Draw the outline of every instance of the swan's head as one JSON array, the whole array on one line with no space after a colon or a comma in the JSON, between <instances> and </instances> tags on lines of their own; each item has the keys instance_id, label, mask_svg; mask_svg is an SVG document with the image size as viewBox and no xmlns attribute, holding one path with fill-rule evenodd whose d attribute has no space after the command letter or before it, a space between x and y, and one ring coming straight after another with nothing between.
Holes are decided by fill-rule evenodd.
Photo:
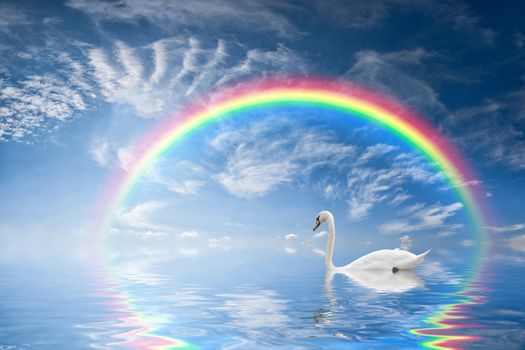
<instances>
[{"instance_id":1,"label":"swan's head","mask_svg":"<svg viewBox=\"0 0 525 350\"><path fill-rule=\"evenodd\" d=\"M328 211L321 211L316 218L313 230L314 231L324 222L330 218L333 217L331 213Z\"/></svg>"}]
</instances>

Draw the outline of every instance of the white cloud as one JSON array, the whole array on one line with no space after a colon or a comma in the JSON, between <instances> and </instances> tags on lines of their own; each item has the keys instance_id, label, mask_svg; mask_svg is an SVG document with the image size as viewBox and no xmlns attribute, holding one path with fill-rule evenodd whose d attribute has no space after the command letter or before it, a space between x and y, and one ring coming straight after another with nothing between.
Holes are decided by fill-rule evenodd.
<instances>
[{"instance_id":1,"label":"white cloud","mask_svg":"<svg viewBox=\"0 0 525 350\"><path fill-rule=\"evenodd\" d=\"M409 251L412 245L412 240L410 236L409 235L405 235L401 237L400 238L400 249L406 250Z\"/></svg>"},{"instance_id":2,"label":"white cloud","mask_svg":"<svg viewBox=\"0 0 525 350\"><path fill-rule=\"evenodd\" d=\"M89 153L99 166L105 166L109 165L112 158L112 154L110 145L108 141L98 141L93 144L89 150Z\"/></svg>"},{"instance_id":3,"label":"white cloud","mask_svg":"<svg viewBox=\"0 0 525 350\"><path fill-rule=\"evenodd\" d=\"M398 192L402 191L402 185L409 182L415 182L425 184L435 184L443 181L443 176L434 170L419 157L405 153L401 153L392 159L385 159L386 163L383 167L378 169L364 166L352 168L348 173L347 189L348 193L347 203L349 206L349 217L357 221L369 215L370 210L374 208L378 203L385 202L389 202L393 204L398 204L409 198L405 195Z\"/></svg>"},{"instance_id":4,"label":"white cloud","mask_svg":"<svg viewBox=\"0 0 525 350\"><path fill-rule=\"evenodd\" d=\"M431 81L446 79L465 84L475 83L479 72L466 76L457 70L452 71L445 66L441 55L420 48L416 48L409 50L386 52L381 52L370 50L361 50L355 56L357 62L345 73L346 77L396 97L403 102L445 124L444 130L459 130L458 134L449 133L456 143L468 152L477 151L492 162L505 164L516 170L525 169L525 144L520 121L523 117L525 89L521 88L486 100L476 105L465 107L452 111L443 103L437 90L432 86ZM456 6L437 6L433 9L460 31L474 34L490 45L496 34L489 29L479 27L477 18L469 14L470 10L463 3Z\"/></svg>"},{"instance_id":5,"label":"white cloud","mask_svg":"<svg viewBox=\"0 0 525 350\"><path fill-rule=\"evenodd\" d=\"M122 0L116 3L99 0L69 0L66 4L71 7L84 12L97 20L119 21L135 23L139 20L145 20L164 29L168 28L173 31L181 31L186 27L210 30L227 27L234 27L253 32L271 32L283 37L290 37L298 34L297 29L282 15L276 10L281 7L292 7L285 3L263 2L252 0L237 2L223 0L205 1L207 0L174 1L151 0L147 1L129 0Z\"/></svg>"},{"instance_id":6,"label":"white cloud","mask_svg":"<svg viewBox=\"0 0 525 350\"><path fill-rule=\"evenodd\" d=\"M199 67L199 71L191 83L186 92L186 95L190 95L194 93L199 87L205 83L208 79L213 78L214 71L221 65L228 56L226 45L224 41L218 40L217 46L210 59L206 63L203 67Z\"/></svg>"},{"instance_id":7,"label":"white cloud","mask_svg":"<svg viewBox=\"0 0 525 350\"><path fill-rule=\"evenodd\" d=\"M193 196L197 194L209 178L208 170L198 164L188 161L182 161L174 162L160 158L145 171L144 177L153 182L162 186L168 190L182 196ZM118 166L124 170L129 171L134 159L133 147L118 147L113 143L104 139L97 139L92 144L88 152L98 165L103 166Z\"/></svg>"},{"instance_id":8,"label":"white cloud","mask_svg":"<svg viewBox=\"0 0 525 350\"><path fill-rule=\"evenodd\" d=\"M168 160L158 159L152 167L149 168L146 175L148 179L163 186L168 190L183 196L195 196L205 184L208 179L207 169L195 163L188 161L173 162Z\"/></svg>"},{"instance_id":9,"label":"white cloud","mask_svg":"<svg viewBox=\"0 0 525 350\"><path fill-rule=\"evenodd\" d=\"M110 98L117 87L117 80L119 77L116 72L111 65L107 56L103 50L99 48L92 48L88 53L89 65L94 69L93 73L95 78L101 89L101 92L106 99Z\"/></svg>"},{"instance_id":10,"label":"white cloud","mask_svg":"<svg viewBox=\"0 0 525 350\"><path fill-rule=\"evenodd\" d=\"M122 147L117 149L117 153L116 154L118 162L119 167L127 171L129 171L132 163L134 159L134 156L131 147Z\"/></svg>"},{"instance_id":11,"label":"white cloud","mask_svg":"<svg viewBox=\"0 0 525 350\"><path fill-rule=\"evenodd\" d=\"M319 248L313 248L312 252L313 251L316 255L322 256L325 256L325 251Z\"/></svg>"},{"instance_id":12,"label":"white cloud","mask_svg":"<svg viewBox=\"0 0 525 350\"><path fill-rule=\"evenodd\" d=\"M122 212L118 214L119 222L124 225L134 228L139 229L163 230L170 229L163 225L159 224L154 221L151 217L158 211L167 207L167 203L163 202L155 201L149 201L137 205L127 212Z\"/></svg>"},{"instance_id":13,"label":"white cloud","mask_svg":"<svg viewBox=\"0 0 525 350\"><path fill-rule=\"evenodd\" d=\"M418 268L418 273L422 276L437 281L448 284L455 285L460 284L462 281L460 277L455 274L440 262L438 261L427 261Z\"/></svg>"},{"instance_id":14,"label":"white cloud","mask_svg":"<svg viewBox=\"0 0 525 350\"><path fill-rule=\"evenodd\" d=\"M487 230L498 233L510 232L514 232L518 231L523 230L525 229L525 223L520 223L518 224L509 225L503 226L490 226L486 227Z\"/></svg>"},{"instance_id":15,"label":"white cloud","mask_svg":"<svg viewBox=\"0 0 525 350\"><path fill-rule=\"evenodd\" d=\"M230 250L232 240L230 236L226 236L218 238L213 238L208 240L208 247L212 248L213 249L219 249L227 251Z\"/></svg>"},{"instance_id":16,"label":"white cloud","mask_svg":"<svg viewBox=\"0 0 525 350\"><path fill-rule=\"evenodd\" d=\"M450 231L445 231L447 230L440 232L437 234L437 237L442 238L449 237L454 235L458 232Z\"/></svg>"},{"instance_id":17,"label":"white cloud","mask_svg":"<svg viewBox=\"0 0 525 350\"><path fill-rule=\"evenodd\" d=\"M520 235L507 240L507 245L514 250L521 252L525 252L525 235Z\"/></svg>"},{"instance_id":18,"label":"white cloud","mask_svg":"<svg viewBox=\"0 0 525 350\"><path fill-rule=\"evenodd\" d=\"M178 253L182 255L182 256L191 257L198 255L200 253L198 249L188 248L179 248L178 251Z\"/></svg>"},{"instance_id":19,"label":"white cloud","mask_svg":"<svg viewBox=\"0 0 525 350\"><path fill-rule=\"evenodd\" d=\"M75 59L69 52L60 52L55 54L57 55L56 60L61 65L59 69L63 77L67 77L68 86L76 89L91 98L95 98L94 88L90 74L83 62L83 59Z\"/></svg>"},{"instance_id":20,"label":"white cloud","mask_svg":"<svg viewBox=\"0 0 525 350\"><path fill-rule=\"evenodd\" d=\"M362 1L328 0L319 0L314 2L315 8L321 15L326 17L332 23L345 27L362 29L371 28L381 24L384 19L388 16L392 2L388 1Z\"/></svg>"},{"instance_id":21,"label":"white cloud","mask_svg":"<svg viewBox=\"0 0 525 350\"><path fill-rule=\"evenodd\" d=\"M374 145L366 147L365 152L361 153L358 159L359 162L366 162L374 158L378 158L398 149L399 149L399 147L391 145L379 143Z\"/></svg>"},{"instance_id":22,"label":"white cloud","mask_svg":"<svg viewBox=\"0 0 525 350\"><path fill-rule=\"evenodd\" d=\"M217 180L227 191L236 196L243 198L258 197L264 195L276 186L291 182L293 179L292 175L297 169L294 165L284 161L267 163L257 158L256 151L251 150L247 152L241 150L240 154L236 154L228 163L226 171L216 175Z\"/></svg>"},{"instance_id":23,"label":"white cloud","mask_svg":"<svg viewBox=\"0 0 525 350\"><path fill-rule=\"evenodd\" d=\"M226 128L217 133L210 141L213 151L218 152L218 157L226 159L226 167L215 175L215 179L230 193L241 198L261 197L276 188L289 184L300 184L304 180L309 178L315 169L329 167L338 175L323 179L313 184L313 188L329 199L344 198L349 206L349 216L355 220L365 218L378 203L398 205L411 197L402 187L409 183L417 183L425 185L443 183L443 175L437 172L423 157L410 153L390 154L396 151L397 147L381 143L367 147L361 151L357 146L337 142L331 133L318 128L311 129L298 123L283 119L279 120L274 117L254 123L243 129ZM347 174L346 185L341 184L340 173ZM287 135L286 139L277 135Z\"/></svg>"},{"instance_id":24,"label":"white cloud","mask_svg":"<svg viewBox=\"0 0 525 350\"><path fill-rule=\"evenodd\" d=\"M284 250L286 252L284 253L291 254L295 254L297 252L297 248L294 247L290 247L286 246Z\"/></svg>"},{"instance_id":25,"label":"white cloud","mask_svg":"<svg viewBox=\"0 0 525 350\"><path fill-rule=\"evenodd\" d=\"M343 160L354 156L355 147L335 142L329 134L323 134L286 120L271 118L255 123L246 129L225 129L218 133L210 142L211 146L220 154L226 158L226 168L214 176L218 181L229 193L242 198L258 197L264 195L273 189L284 184L296 181L298 177L307 175L314 169L321 166L338 166ZM282 132L287 134L286 138L274 136Z\"/></svg>"},{"instance_id":26,"label":"white cloud","mask_svg":"<svg viewBox=\"0 0 525 350\"><path fill-rule=\"evenodd\" d=\"M456 202L448 205L444 205L436 204L431 206L421 205L408 208L409 219L401 219L388 222L378 226L379 231L386 234L399 233L407 233L425 230L440 229L445 229L452 230L460 228L462 224L447 224L444 222L458 211L463 208L463 204Z\"/></svg>"},{"instance_id":27,"label":"white cloud","mask_svg":"<svg viewBox=\"0 0 525 350\"><path fill-rule=\"evenodd\" d=\"M420 66L426 60L434 55L421 48L417 48L412 50L390 52L388 53L381 53L371 50L367 50L359 51L356 55L356 62L344 75L344 77L360 82L377 90L382 91L392 96L395 96L408 105L416 107L419 109L432 110L434 114L439 113L443 115L448 115L448 110L440 100L437 92L425 81L417 78L408 72L406 67Z\"/></svg>"},{"instance_id":28,"label":"white cloud","mask_svg":"<svg viewBox=\"0 0 525 350\"><path fill-rule=\"evenodd\" d=\"M477 243L473 240L467 239L460 241L460 244L466 247L470 247L475 245Z\"/></svg>"},{"instance_id":29,"label":"white cloud","mask_svg":"<svg viewBox=\"0 0 525 350\"><path fill-rule=\"evenodd\" d=\"M260 77L275 75L275 73L283 73L287 74L294 73L307 73L307 67L303 58L294 51L279 43L275 50L270 51L259 49L252 49L247 51L244 58L236 65L221 73L221 78L217 81L216 85L222 85L239 79L255 73Z\"/></svg>"},{"instance_id":30,"label":"white cloud","mask_svg":"<svg viewBox=\"0 0 525 350\"><path fill-rule=\"evenodd\" d=\"M195 238L199 237L199 233L196 231L187 231L183 232L176 235L180 238Z\"/></svg>"},{"instance_id":31,"label":"white cloud","mask_svg":"<svg viewBox=\"0 0 525 350\"><path fill-rule=\"evenodd\" d=\"M525 89L521 88L486 100L478 104L458 109L446 121L450 129L462 129L461 135L454 139L462 148L467 149L471 152L478 151L480 155L492 163L501 163L515 170L525 170L525 139L522 131L523 123L523 112L525 104Z\"/></svg>"},{"instance_id":32,"label":"white cloud","mask_svg":"<svg viewBox=\"0 0 525 350\"><path fill-rule=\"evenodd\" d=\"M480 40L485 44L491 45L494 41L497 35L495 31L489 28L480 25L480 17L475 14L468 5L460 1L450 3L437 1L431 1L429 9L434 17L439 21L452 24L452 27L459 33L467 33Z\"/></svg>"},{"instance_id":33,"label":"white cloud","mask_svg":"<svg viewBox=\"0 0 525 350\"><path fill-rule=\"evenodd\" d=\"M285 239L288 240L295 240L299 238L300 237L296 234L291 233L286 235L285 234Z\"/></svg>"},{"instance_id":34,"label":"white cloud","mask_svg":"<svg viewBox=\"0 0 525 350\"><path fill-rule=\"evenodd\" d=\"M390 202L392 204L397 205L402 203L411 198L412 198L412 196L408 194L404 193L397 193Z\"/></svg>"},{"instance_id":35,"label":"white cloud","mask_svg":"<svg viewBox=\"0 0 525 350\"><path fill-rule=\"evenodd\" d=\"M153 85L157 85L164 76L168 68L167 66L168 56L166 44L164 40L159 40L152 43L151 47L153 51L153 64L154 70L150 77L149 84Z\"/></svg>"},{"instance_id":36,"label":"white cloud","mask_svg":"<svg viewBox=\"0 0 525 350\"><path fill-rule=\"evenodd\" d=\"M139 231L135 230L132 230L127 232L128 235L137 237L143 240L146 239L154 238L167 237L168 233L167 232L159 231L154 231L150 230L144 231L143 230Z\"/></svg>"},{"instance_id":37,"label":"white cloud","mask_svg":"<svg viewBox=\"0 0 525 350\"><path fill-rule=\"evenodd\" d=\"M121 85L134 85L142 81L144 68L142 64L136 55L136 50L131 48L121 41L117 41L115 44L116 49L115 52L117 60L123 68L123 72L125 73L122 78Z\"/></svg>"},{"instance_id":38,"label":"white cloud","mask_svg":"<svg viewBox=\"0 0 525 350\"><path fill-rule=\"evenodd\" d=\"M448 30L455 30L455 34L465 35L476 40L480 40L483 44L492 44L497 34L494 30L484 27L480 24L480 17L476 15L468 5L462 1L449 2L445 1L423 0L418 1L394 0L353 1L349 0L319 0L314 2L316 12L325 17L333 24L344 27L359 29L368 29L378 27L384 24L385 20L393 14L412 12L416 13L422 18L426 18L434 28L441 25Z\"/></svg>"},{"instance_id":39,"label":"white cloud","mask_svg":"<svg viewBox=\"0 0 525 350\"><path fill-rule=\"evenodd\" d=\"M321 191L320 191L326 199L333 199L337 197L338 195L337 190L337 186L332 184L325 184L321 189Z\"/></svg>"},{"instance_id":40,"label":"white cloud","mask_svg":"<svg viewBox=\"0 0 525 350\"><path fill-rule=\"evenodd\" d=\"M105 100L109 102L131 106L138 116L146 118L161 117L187 103L188 100L225 83L257 74L258 77L281 72L295 72L300 73L306 71L306 62L293 51L280 44L273 50L247 50L235 43L219 39L215 44L204 43L195 36L181 36L164 38L142 46L132 47L121 41L115 41L112 51L97 47L89 49L89 62L94 78Z\"/></svg>"},{"instance_id":41,"label":"white cloud","mask_svg":"<svg viewBox=\"0 0 525 350\"><path fill-rule=\"evenodd\" d=\"M7 83L0 78L0 100L3 104L0 108L0 140L20 140L37 132L56 129L65 122L77 117L81 112L87 109L83 93L70 86L68 80L55 75L34 75L16 82Z\"/></svg>"},{"instance_id":42,"label":"white cloud","mask_svg":"<svg viewBox=\"0 0 525 350\"><path fill-rule=\"evenodd\" d=\"M328 235L328 232L326 231L320 231L316 233L313 236L314 239L318 239L324 237Z\"/></svg>"},{"instance_id":43,"label":"white cloud","mask_svg":"<svg viewBox=\"0 0 525 350\"><path fill-rule=\"evenodd\" d=\"M28 16L25 12L23 8L13 6L7 3L0 3L0 32L6 33L10 33L15 26L23 25L27 25L31 23L31 22Z\"/></svg>"}]
</instances>

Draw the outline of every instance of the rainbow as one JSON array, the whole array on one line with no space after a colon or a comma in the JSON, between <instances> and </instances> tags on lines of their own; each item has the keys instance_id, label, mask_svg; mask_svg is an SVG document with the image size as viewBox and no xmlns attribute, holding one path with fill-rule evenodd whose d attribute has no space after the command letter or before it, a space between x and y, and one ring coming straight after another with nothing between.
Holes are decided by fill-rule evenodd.
<instances>
[{"instance_id":1,"label":"rainbow","mask_svg":"<svg viewBox=\"0 0 525 350\"><path fill-rule=\"evenodd\" d=\"M461 291L451 296L453 298L461 298L455 303L444 305L436 312L422 321L432 326L428 327L410 330L409 333L420 336L432 338L428 341L424 341L421 345L426 348L441 350L451 350L462 349L461 345L473 341L480 340L481 336L458 334L463 329L472 329L481 328L481 325L465 322L469 320L468 312L468 308L474 305L478 305L483 303L483 298L478 294L483 290L473 290L472 285L464 291Z\"/></svg>"},{"instance_id":2,"label":"rainbow","mask_svg":"<svg viewBox=\"0 0 525 350\"><path fill-rule=\"evenodd\" d=\"M339 81L318 79L298 79L288 77L245 83L208 96L193 106L162 122L141 140L137 142L132 153L134 158L126 165L126 170L119 168L113 173L98 210L98 225L95 229L95 245L105 247L105 240L114 220L115 215L146 171L158 158L169 152L182 140L201 128L223 119L240 115L246 112L276 106L301 106L321 108L341 112L353 118L360 118L382 127L393 133L420 153L442 173L467 210L471 221L476 230L478 246L477 257L478 263L484 254L489 242L488 236L483 227L487 226L484 219L487 211L476 184L476 179L471 169L450 141L444 137L430 124L406 108L387 98L373 93L355 85ZM477 278L472 275L463 285L463 292L467 291L469 283Z\"/></svg>"}]
</instances>

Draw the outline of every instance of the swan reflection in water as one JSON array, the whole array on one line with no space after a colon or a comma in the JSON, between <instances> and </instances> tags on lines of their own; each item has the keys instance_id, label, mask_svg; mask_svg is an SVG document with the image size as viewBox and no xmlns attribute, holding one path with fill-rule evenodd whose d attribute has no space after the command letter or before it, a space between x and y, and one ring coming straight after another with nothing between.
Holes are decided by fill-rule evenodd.
<instances>
[{"instance_id":1,"label":"swan reflection in water","mask_svg":"<svg viewBox=\"0 0 525 350\"><path fill-rule=\"evenodd\" d=\"M329 271L328 270L325 276L325 288L327 291L332 289L332 281L335 274L342 274L352 281L366 288L379 292L383 292L398 293L407 291L414 288L423 287L424 285L423 281L419 278L415 272L408 270L401 270L396 273L393 273L388 270L357 270L347 269L349 270Z\"/></svg>"},{"instance_id":2,"label":"swan reflection in water","mask_svg":"<svg viewBox=\"0 0 525 350\"><path fill-rule=\"evenodd\" d=\"M340 274L345 276L349 282L369 290L373 293L402 293L417 288L424 288L424 283L414 271L401 270L396 273L386 270L345 270L333 271L326 271L324 285L328 304L325 308L321 309L314 314L314 320L316 324L330 325L334 322L337 314L341 312L338 303L338 298L333 286L333 280L335 275ZM337 333L333 336L339 336Z\"/></svg>"}]
</instances>

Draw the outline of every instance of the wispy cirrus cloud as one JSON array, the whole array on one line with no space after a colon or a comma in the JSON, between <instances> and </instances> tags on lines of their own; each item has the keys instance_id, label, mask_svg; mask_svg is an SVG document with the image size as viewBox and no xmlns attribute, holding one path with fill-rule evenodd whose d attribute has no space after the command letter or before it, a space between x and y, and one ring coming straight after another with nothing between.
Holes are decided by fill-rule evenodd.
<instances>
[{"instance_id":1,"label":"wispy cirrus cloud","mask_svg":"<svg viewBox=\"0 0 525 350\"><path fill-rule=\"evenodd\" d=\"M240 79L257 76L262 77L283 72L294 73L303 73L307 71L308 64L298 53L282 44L276 44L273 49L251 48L236 41L219 39L212 41L201 37L181 34L162 38L139 45L131 45L122 40L108 38L103 45L69 40L65 36L60 44L54 41L25 48L20 51L10 52L4 59L6 65L0 72L0 139L20 141L56 129L81 116L97 103L104 102L117 106L130 108L132 115L144 118L160 118L191 102L193 98L225 84L235 83ZM44 26L43 31L52 30ZM114 149L124 145L113 145Z\"/></svg>"},{"instance_id":2,"label":"wispy cirrus cloud","mask_svg":"<svg viewBox=\"0 0 525 350\"><path fill-rule=\"evenodd\" d=\"M340 26L358 29L369 29L382 24L383 20L388 16L393 2L387 1L358 1L326 0L324 1L315 1L314 4L316 10L320 12L320 14L330 19L333 24Z\"/></svg>"},{"instance_id":3,"label":"wispy cirrus cloud","mask_svg":"<svg viewBox=\"0 0 525 350\"><path fill-rule=\"evenodd\" d=\"M300 237L296 234L292 233L285 235L285 239L288 240L295 240L299 238Z\"/></svg>"},{"instance_id":4,"label":"wispy cirrus cloud","mask_svg":"<svg viewBox=\"0 0 525 350\"><path fill-rule=\"evenodd\" d=\"M525 235L519 235L507 240L507 246L513 249L514 250L525 253Z\"/></svg>"},{"instance_id":5,"label":"wispy cirrus cloud","mask_svg":"<svg viewBox=\"0 0 525 350\"><path fill-rule=\"evenodd\" d=\"M362 50L355 53L356 62L343 76L346 78L358 81L372 88L393 96L438 122L443 127L443 131L460 147L471 154L477 152L492 164L503 164L514 170L521 170L525 168L525 135L523 131L523 106L525 106L525 91L522 87L493 96L474 104L452 109L446 104L437 87L439 81L447 80L451 82L469 85L476 84L487 77L472 66L465 72L449 67L442 53L434 52L420 47L406 50L383 52L372 50ZM471 21L459 16L457 26L468 26Z\"/></svg>"},{"instance_id":6,"label":"wispy cirrus cloud","mask_svg":"<svg viewBox=\"0 0 525 350\"><path fill-rule=\"evenodd\" d=\"M0 32L9 33L14 26L21 25L26 25L32 22L31 21L23 9L3 2L0 6Z\"/></svg>"},{"instance_id":7,"label":"wispy cirrus cloud","mask_svg":"<svg viewBox=\"0 0 525 350\"><path fill-rule=\"evenodd\" d=\"M208 247L214 249L218 249L222 250L227 251L231 249L232 242L232 238L229 236L224 236L222 237L212 238L208 240Z\"/></svg>"},{"instance_id":8,"label":"wispy cirrus cloud","mask_svg":"<svg viewBox=\"0 0 525 350\"><path fill-rule=\"evenodd\" d=\"M329 19L331 24L348 28L363 30L375 29L385 24L386 20L399 12L412 12L433 22L434 27L441 26L445 28L481 41L484 44L489 45L493 43L497 35L496 31L481 24L481 17L474 12L465 2L461 1L450 2L446 1L424 0L420 1L402 0L376 0L363 2L358 0L351 1L343 0L320 0L314 2L314 8L323 16Z\"/></svg>"},{"instance_id":9,"label":"wispy cirrus cloud","mask_svg":"<svg viewBox=\"0 0 525 350\"><path fill-rule=\"evenodd\" d=\"M386 165L380 168L364 165L350 169L347 176L347 203L349 207L349 216L356 221L367 216L372 209L379 203L384 202L397 205L407 200L409 195L403 192L403 185L412 182L424 184L430 184L441 183L443 180L442 174L437 173L433 170L418 157L404 153L400 153L392 159L386 161ZM391 151L389 148L387 153Z\"/></svg>"},{"instance_id":10,"label":"wispy cirrus cloud","mask_svg":"<svg viewBox=\"0 0 525 350\"><path fill-rule=\"evenodd\" d=\"M105 166L109 165L112 161L113 155L113 151L112 151L110 142L106 140L98 140L92 144L88 152L92 158L97 164L101 166Z\"/></svg>"},{"instance_id":11,"label":"wispy cirrus cloud","mask_svg":"<svg viewBox=\"0 0 525 350\"><path fill-rule=\"evenodd\" d=\"M140 20L145 20L153 25L157 25L164 29L168 28L172 29L193 28L206 30L232 28L262 33L267 32L276 34L282 37L290 37L295 36L300 33L295 26L285 16L280 13L279 9L296 7L290 3L269 1L264 3L252 0L237 2L222 0L209 1L201 0L167 2L160 0L141 1L133 0L123 0L117 3L100 0L89 1L85 0L68 0L65 5L83 12L98 21L113 21L133 23Z\"/></svg>"},{"instance_id":12,"label":"wispy cirrus cloud","mask_svg":"<svg viewBox=\"0 0 525 350\"><path fill-rule=\"evenodd\" d=\"M410 50L395 51L382 53L374 50L364 50L358 51L355 55L356 60L352 67L343 75L344 78L354 80L362 83L376 90L384 92L399 99L405 103L420 110L431 110L442 115L448 115L449 113L447 108L439 98L439 94L421 74L413 74L415 68L423 68L425 62L432 59L435 55L423 48L415 48Z\"/></svg>"},{"instance_id":13,"label":"wispy cirrus cloud","mask_svg":"<svg viewBox=\"0 0 525 350\"><path fill-rule=\"evenodd\" d=\"M241 198L260 197L279 186L296 181L297 177L308 176L314 168L325 166L331 166L336 167L343 160L354 156L355 147L336 142L329 134L316 132L285 120L274 118L269 118L261 122L256 123L243 130L227 128L216 134L210 143L216 152L227 160L224 169L215 175L215 179L230 193ZM275 137L282 132L286 133L287 138Z\"/></svg>"},{"instance_id":14,"label":"wispy cirrus cloud","mask_svg":"<svg viewBox=\"0 0 525 350\"><path fill-rule=\"evenodd\" d=\"M168 226L157 223L153 218L154 214L155 214L160 210L166 208L168 204L166 202L154 201L149 201L147 202L141 203L135 206L128 211L123 211L118 214L119 222L122 224L135 229L158 230L171 230Z\"/></svg>"},{"instance_id":15,"label":"wispy cirrus cloud","mask_svg":"<svg viewBox=\"0 0 525 350\"><path fill-rule=\"evenodd\" d=\"M397 206L411 197L403 188L406 184L415 183L425 185L442 183L444 177L417 155L400 152L395 146L380 143L371 146L361 147L337 142L335 136L326 131L309 128L295 122L274 118L269 118L241 129L226 128L217 133L210 143L213 150L225 163L224 168L214 174L214 178L230 193L241 198L262 197L274 189L286 185L295 185L303 182L312 184L313 188L328 199L344 199L348 205L350 218L358 220L368 216L371 210L381 202ZM316 169L325 169L332 168L333 176L312 182L311 176ZM339 175L344 175L347 179L340 178ZM286 138L279 137L286 133Z\"/></svg>"},{"instance_id":16,"label":"wispy cirrus cloud","mask_svg":"<svg viewBox=\"0 0 525 350\"><path fill-rule=\"evenodd\" d=\"M504 94L495 98L487 99L476 105L461 108L455 111L446 121L449 128L459 129L463 130L461 137L456 137L456 142L464 148L468 148L472 151L477 151L492 164L504 164L514 170L525 170L525 135L523 131L525 120L522 107L525 106L525 89L521 88Z\"/></svg>"},{"instance_id":17,"label":"wispy cirrus cloud","mask_svg":"<svg viewBox=\"0 0 525 350\"><path fill-rule=\"evenodd\" d=\"M433 230L437 229L451 231L457 230L463 226L460 224L451 224L446 222L448 218L454 216L457 212L463 208L463 204L457 202L447 205L435 204L430 206L420 203L406 208L404 212L408 218L395 220L379 225L378 230L384 234L407 233L426 230Z\"/></svg>"},{"instance_id":18,"label":"wispy cirrus cloud","mask_svg":"<svg viewBox=\"0 0 525 350\"><path fill-rule=\"evenodd\" d=\"M208 169L196 163L189 161L185 161L171 162L163 159L159 159L146 172L146 176L149 180L161 185L168 190L182 196L195 196L205 184L208 179Z\"/></svg>"},{"instance_id":19,"label":"wispy cirrus cloud","mask_svg":"<svg viewBox=\"0 0 525 350\"><path fill-rule=\"evenodd\" d=\"M525 223L518 223L520 224L516 224L501 226L487 226L486 229L493 232L500 233L514 232L522 230L525 230Z\"/></svg>"},{"instance_id":20,"label":"wispy cirrus cloud","mask_svg":"<svg viewBox=\"0 0 525 350\"><path fill-rule=\"evenodd\" d=\"M236 43L218 39L214 45L204 42L193 36L179 36L161 39L138 47L132 47L118 40L113 45L113 50L96 47L89 50L89 65L100 91L107 102L129 105L134 109L138 116L146 118L159 117L175 110L177 106L189 102L189 99L213 88L251 76L257 73L259 77L280 72L306 72L307 63L296 53L280 44L273 50L252 49L244 50Z\"/></svg>"}]
</instances>

